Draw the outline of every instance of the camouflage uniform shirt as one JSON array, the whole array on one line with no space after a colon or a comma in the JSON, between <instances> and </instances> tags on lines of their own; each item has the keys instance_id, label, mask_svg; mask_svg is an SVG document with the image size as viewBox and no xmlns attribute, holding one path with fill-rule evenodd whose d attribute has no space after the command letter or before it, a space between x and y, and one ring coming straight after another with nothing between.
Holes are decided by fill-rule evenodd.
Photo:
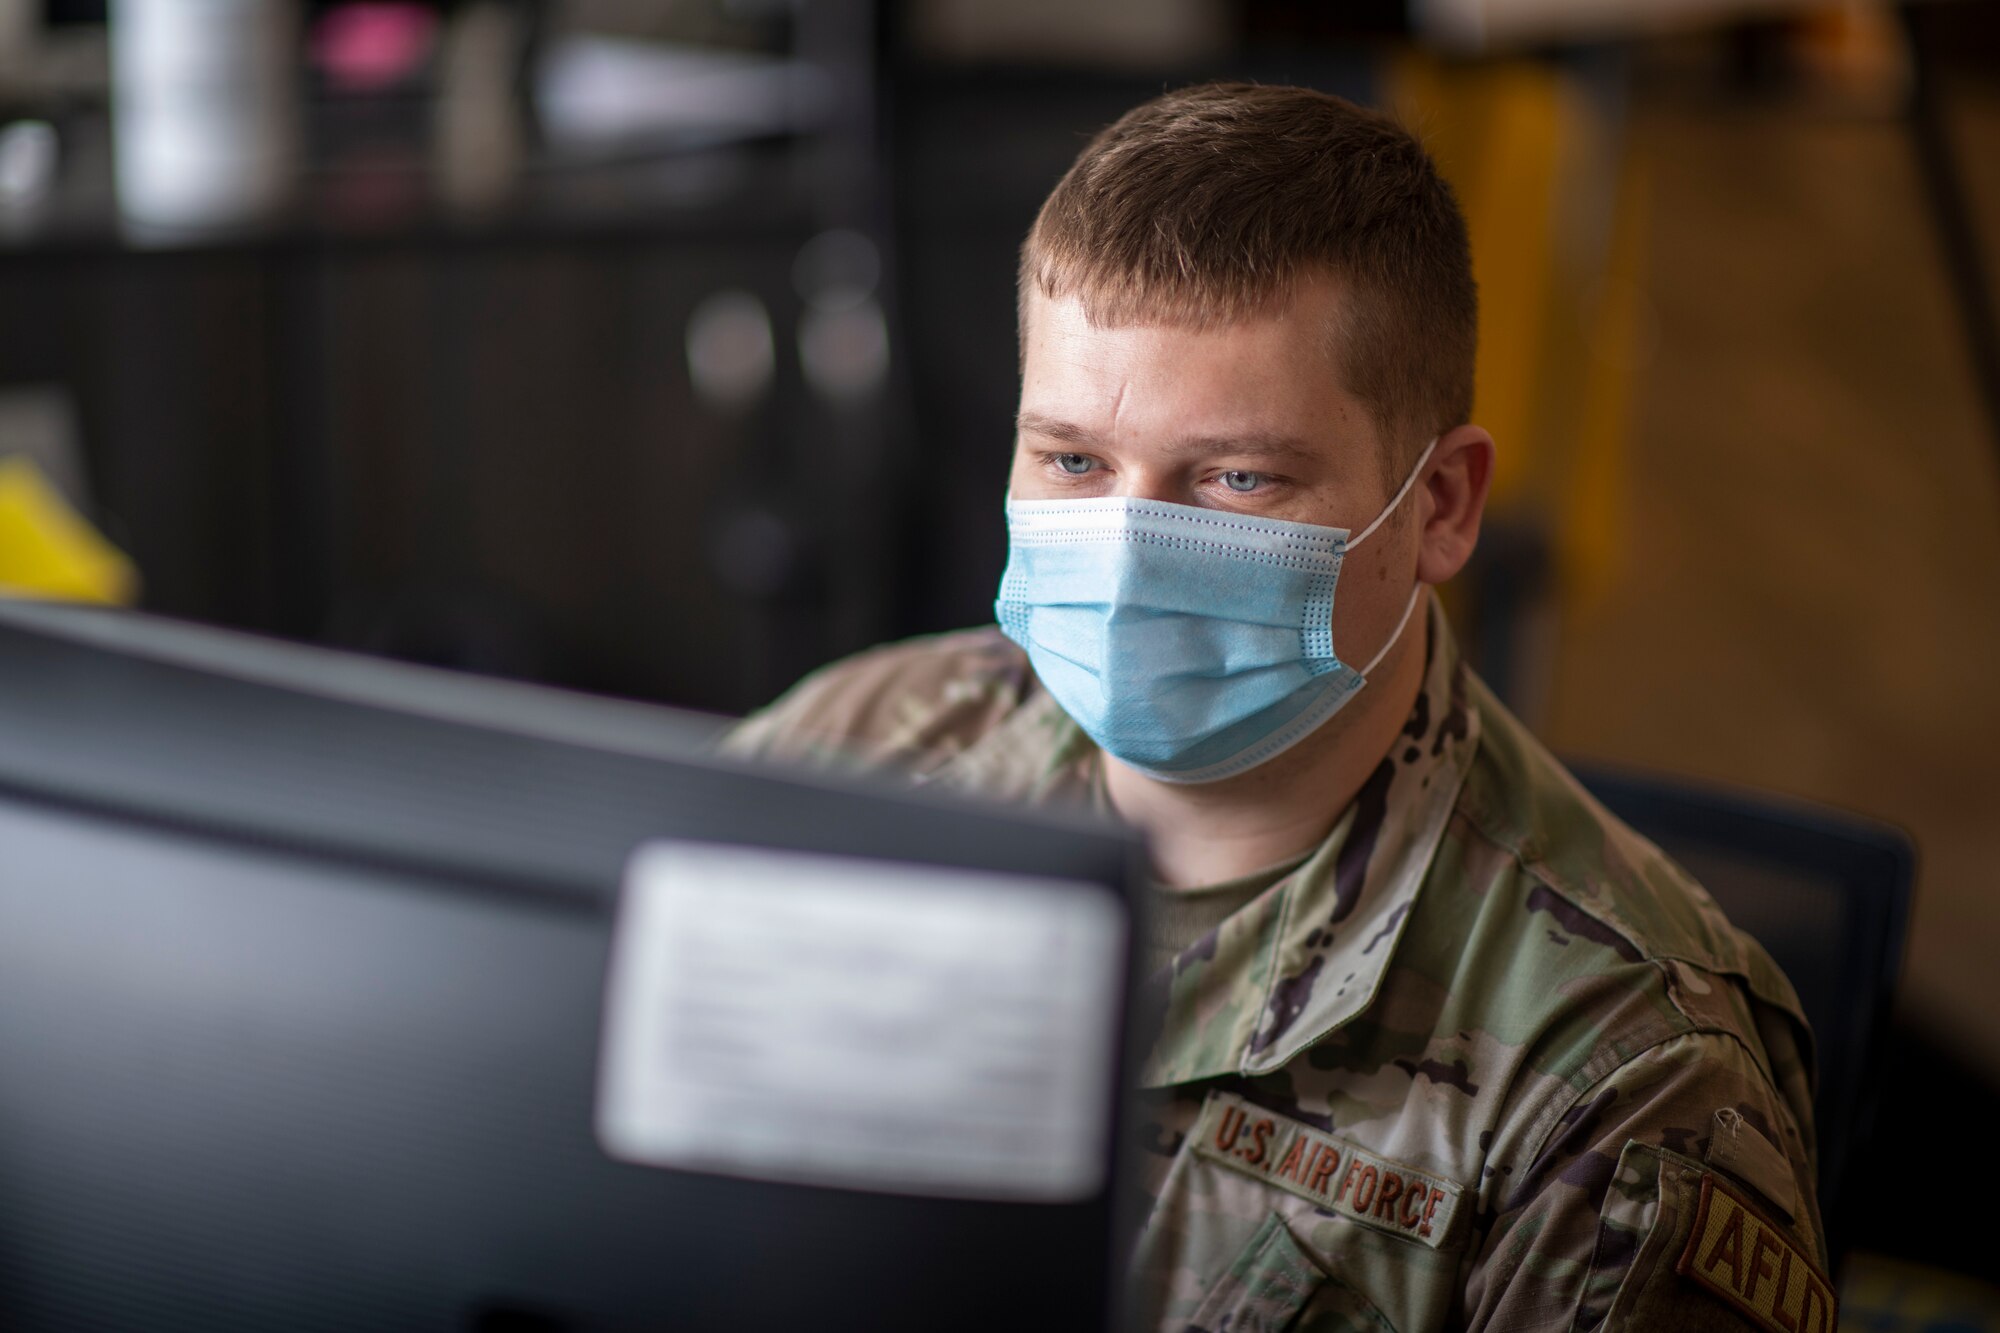
<instances>
[{"instance_id":1,"label":"camouflage uniform shirt","mask_svg":"<svg viewBox=\"0 0 2000 1333\"><path fill-rule=\"evenodd\" d=\"M1152 978L1165 1017L1142 1064L1144 1225L1134 1263L1141 1326L1177 1330L1756 1328L1832 1333L1814 1188L1808 1038L1793 990L1763 950L1728 924L1704 890L1591 799L1463 667L1441 614L1431 608L1426 679L1401 735L1316 852ZM1088 799L1100 753L1037 684L1021 650L989 628L881 648L819 672L731 735L731 751L795 761L876 765L1016 802Z\"/></svg>"}]
</instances>

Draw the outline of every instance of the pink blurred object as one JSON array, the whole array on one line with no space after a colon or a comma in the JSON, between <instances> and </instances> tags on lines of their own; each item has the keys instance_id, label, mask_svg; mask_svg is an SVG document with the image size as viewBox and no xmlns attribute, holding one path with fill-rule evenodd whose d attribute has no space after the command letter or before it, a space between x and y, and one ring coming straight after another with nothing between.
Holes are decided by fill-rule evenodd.
<instances>
[{"instance_id":1,"label":"pink blurred object","mask_svg":"<svg viewBox=\"0 0 2000 1333\"><path fill-rule=\"evenodd\" d=\"M437 40L438 17L433 9L417 4L395 3L390 0L365 0L331 9L314 24L311 39L312 59L336 90L361 93L384 91L411 77L431 55Z\"/></svg>"}]
</instances>

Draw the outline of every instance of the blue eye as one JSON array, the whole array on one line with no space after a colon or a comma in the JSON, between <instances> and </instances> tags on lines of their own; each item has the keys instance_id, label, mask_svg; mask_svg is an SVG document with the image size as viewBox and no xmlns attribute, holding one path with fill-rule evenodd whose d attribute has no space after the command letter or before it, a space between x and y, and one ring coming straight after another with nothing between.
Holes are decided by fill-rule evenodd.
<instances>
[{"instance_id":1,"label":"blue eye","mask_svg":"<svg viewBox=\"0 0 2000 1333\"><path fill-rule=\"evenodd\" d=\"M1263 479L1261 474L1249 471L1233 470L1223 473L1221 478L1225 486L1234 492L1245 493L1255 490Z\"/></svg>"},{"instance_id":2,"label":"blue eye","mask_svg":"<svg viewBox=\"0 0 2000 1333\"><path fill-rule=\"evenodd\" d=\"M1054 455L1058 467L1064 472L1071 475L1082 475L1087 473L1093 468L1093 460L1084 455L1072 453Z\"/></svg>"}]
</instances>

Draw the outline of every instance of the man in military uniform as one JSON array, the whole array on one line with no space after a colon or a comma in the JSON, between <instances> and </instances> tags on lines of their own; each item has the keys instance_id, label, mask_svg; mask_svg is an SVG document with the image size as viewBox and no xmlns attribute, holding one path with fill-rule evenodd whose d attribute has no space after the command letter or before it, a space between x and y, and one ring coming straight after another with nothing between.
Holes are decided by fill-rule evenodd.
<instances>
[{"instance_id":1,"label":"man in military uniform","mask_svg":"<svg viewBox=\"0 0 2000 1333\"><path fill-rule=\"evenodd\" d=\"M1465 668L1429 589L1461 568L1476 543L1494 445L1469 419L1476 309L1464 226L1451 194L1416 141L1383 117L1304 89L1211 85L1170 94L1133 111L1091 142L1045 204L1024 249L1021 278L1022 385L998 626L887 647L819 672L731 736L735 753L880 767L1009 801L1094 801L1148 832L1156 876L1150 945L1163 1020L1143 1065L1145 1222L1134 1259L1140 1321L1158 1329L1745 1328L1830 1333L1835 1318L1815 1200L1808 1036L1793 991L1774 965L1683 873L1592 801Z\"/></svg>"}]
</instances>

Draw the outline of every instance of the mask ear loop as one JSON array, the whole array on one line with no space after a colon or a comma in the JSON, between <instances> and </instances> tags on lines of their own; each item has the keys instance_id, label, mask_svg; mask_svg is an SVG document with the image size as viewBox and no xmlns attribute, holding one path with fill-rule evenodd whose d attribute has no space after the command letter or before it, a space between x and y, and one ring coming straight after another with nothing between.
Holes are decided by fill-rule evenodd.
<instances>
[{"instance_id":1,"label":"mask ear loop","mask_svg":"<svg viewBox=\"0 0 2000 1333\"><path fill-rule=\"evenodd\" d=\"M1390 650L1401 638L1411 619L1419 600L1427 585L1419 581L1413 588L1401 618L1395 630L1366 666L1358 672L1365 683Z\"/></svg>"},{"instance_id":2,"label":"mask ear loop","mask_svg":"<svg viewBox=\"0 0 2000 1333\"><path fill-rule=\"evenodd\" d=\"M1419 456L1401 487L1376 518L1357 535L1345 544L1344 550L1351 550L1362 543L1394 513L1415 485L1436 445L1439 437L1433 437Z\"/></svg>"},{"instance_id":3,"label":"mask ear loop","mask_svg":"<svg viewBox=\"0 0 2000 1333\"><path fill-rule=\"evenodd\" d=\"M1360 544L1394 513L1413 488L1439 439L1434 436L1417 459L1399 490L1375 519L1344 548L1350 551ZM1368 664L1357 673L1365 681L1401 638L1411 619L1419 599L1426 585L1419 581L1414 586L1396 628Z\"/></svg>"}]
</instances>

